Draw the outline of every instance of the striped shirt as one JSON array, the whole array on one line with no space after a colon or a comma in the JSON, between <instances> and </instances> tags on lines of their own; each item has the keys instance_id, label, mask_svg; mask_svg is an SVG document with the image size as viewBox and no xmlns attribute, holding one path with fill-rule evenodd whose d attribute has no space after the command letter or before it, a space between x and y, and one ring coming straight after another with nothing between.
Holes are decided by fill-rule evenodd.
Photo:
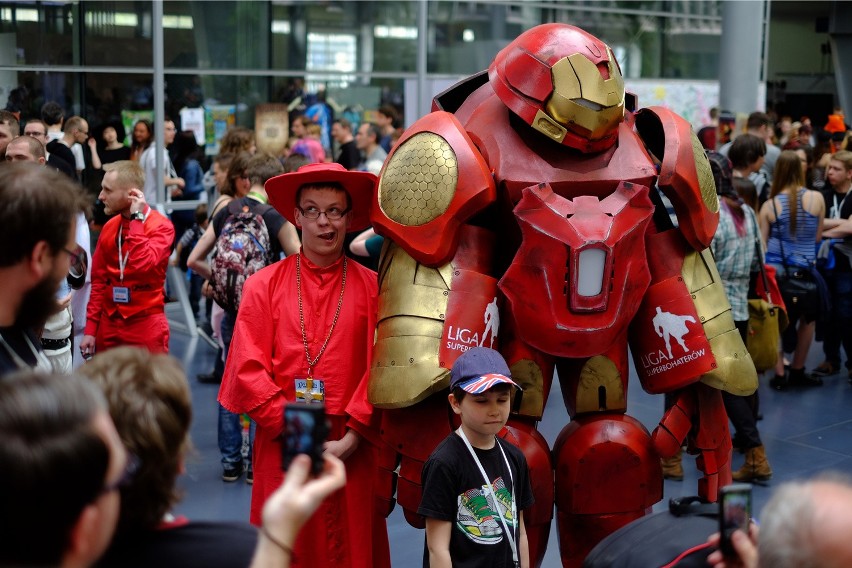
<instances>
[{"instance_id":1,"label":"striped shirt","mask_svg":"<svg viewBox=\"0 0 852 568\"><path fill-rule=\"evenodd\" d=\"M797 195L797 223L795 236L790 234L790 219L787 193L782 193L777 196L779 207L775 208L778 212L776 221L770 225L770 229L767 250L767 262L778 264L782 264L782 245L787 264L795 266L808 266L814 264L816 253L816 239L819 222L819 217L808 212L803 208L802 197L805 188L799 188Z\"/></svg>"}]
</instances>

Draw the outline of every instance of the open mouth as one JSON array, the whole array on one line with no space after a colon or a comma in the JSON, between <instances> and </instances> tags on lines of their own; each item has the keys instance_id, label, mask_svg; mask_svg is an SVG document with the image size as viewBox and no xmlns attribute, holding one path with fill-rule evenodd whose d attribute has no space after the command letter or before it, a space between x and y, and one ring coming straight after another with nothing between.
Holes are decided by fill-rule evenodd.
<instances>
[{"instance_id":1,"label":"open mouth","mask_svg":"<svg viewBox=\"0 0 852 568\"><path fill-rule=\"evenodd\" d=\"M333 240L335 236L335 232L327 232L318 235L318 238L329 242Z\"/></svg>"}]
</instances>

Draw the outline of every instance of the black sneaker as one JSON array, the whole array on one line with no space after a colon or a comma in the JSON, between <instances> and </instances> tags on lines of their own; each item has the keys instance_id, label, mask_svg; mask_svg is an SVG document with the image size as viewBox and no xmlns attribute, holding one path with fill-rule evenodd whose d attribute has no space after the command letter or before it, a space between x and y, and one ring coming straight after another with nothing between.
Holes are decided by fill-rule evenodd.
<instances>
[{"instance_id":1,"label":"black sneaker","mask_svg":"<svg viewBox=\"0 0 852 568\"><path fill-rule=\"evenodd\" d=\"M237 481L242 474L243 471L242 464L238 464L234 467L229 468L227 467L225 468L222 475L222 480L226 482L232 482Z\"/></svg>"},{"instance_id":2,"label":"black sneaker","mask_svg":"<svg viewBox=\"0 0 852 568\"><path fill-rule=\"evenodd\" d=\"M249 469L246 473L246 483L250 485L254 484L253 483L253 471Z\"/></svg>"},{"instance_id":3,"label":"black sneaker","mask_svg":"<svg viewBox=\"0 0 852 568\"><path fill-rule=\"evenodd\" d=\"M215 373L215 372L204 374L197 374L197 379L199 383L206 384L220 384L222 381L222 376Z\"/></svg>"},{"instance_id":4,"label":"black sneaker","mask_svg":"<svg viewBox=\"0 0 852 568\"><path fill-rule=\"evenodd\" d=\"M823 380L819 377L813 375L804 371L804 369L791 369L789 376L789 383L794 386L806 387L823 386Z\"/></svg>"},{"instance_id":5,"label":"black sneaker","mask_svg":"<svg viewBox=\"0 0 852 568\"><path fill-rule=\"evenodd\" d=\"M776 390L782 391L788 389L789 383L786 375L778 375L776 374L770 381L769 383L772 388Z\"/></svg>"}]
</instances>

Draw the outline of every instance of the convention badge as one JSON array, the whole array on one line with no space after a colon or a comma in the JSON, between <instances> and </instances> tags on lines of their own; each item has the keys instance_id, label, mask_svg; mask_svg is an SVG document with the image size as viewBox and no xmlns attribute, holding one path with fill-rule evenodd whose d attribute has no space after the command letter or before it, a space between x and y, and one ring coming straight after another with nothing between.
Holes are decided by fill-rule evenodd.
<instances>
[{"instance_id":1,"label":"convention badge","mask_svg":"<svg viewBox=\"0 0 852 568\"><path fill-rule=\"evenodd\" d=\"M113 286L112 290L114 294L112 294L114 303L119 304L130 304L130 290L128 287L118 286Z\"/></svg>"},{"instance_id":2,"label":"convention badge","mask_svg":"<svg viewBox=\"0 0 852 568\"><path fill-rule=\"evenodd\" d=\"M320 403L324 402L325 396L324 379L308 375L296 375L294 379L295 387L295 396L297 401L309 404L314 403Z\"/></svg>"}]
</instances>

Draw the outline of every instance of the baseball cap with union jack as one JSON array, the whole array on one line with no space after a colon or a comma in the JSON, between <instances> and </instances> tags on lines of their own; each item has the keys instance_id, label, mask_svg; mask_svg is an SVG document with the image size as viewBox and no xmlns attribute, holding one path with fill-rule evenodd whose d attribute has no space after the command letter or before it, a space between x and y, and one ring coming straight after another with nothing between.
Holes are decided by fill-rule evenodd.
<instances>
[{"instance_id":1,"label":"baseball cap with union jack","mask_svg":"<svg viewBox=\"0 0 852 568\"><path fill-rule=\"evenodd\" d=\"M495 350L484 347L474 347L461 355L454 363L451 372L450 389L460 388L469 394L481 394L501 383L509 384L521 390L520 386L511 379L511 373L503 357Z\"/></svg>"}]
</instances>

